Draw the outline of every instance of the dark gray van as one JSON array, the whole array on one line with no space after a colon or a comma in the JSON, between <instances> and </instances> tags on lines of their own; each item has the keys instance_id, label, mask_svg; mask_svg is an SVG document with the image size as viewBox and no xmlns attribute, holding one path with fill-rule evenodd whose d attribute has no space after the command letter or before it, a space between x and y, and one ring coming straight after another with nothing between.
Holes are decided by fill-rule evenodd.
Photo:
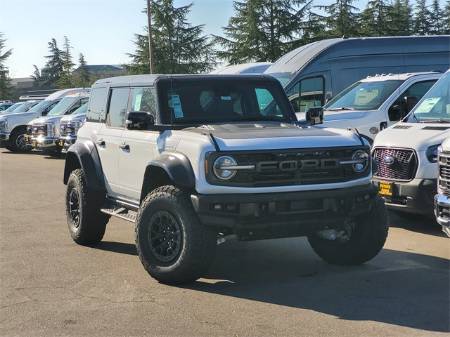
<instances>
[{"instance_id":1,"label":"dark gray van","mask_svg":"<svg viewBox=\"0 0 450 337\"><path fill-rule=\"evenodd\" d=\"M312 107L323 106L327 100L355 82L365 77L381 74L433 71L445 72L450 66L450 35L445 36L378 37L362 38L342 38L330 39L314 42L295 49L283 56L267 69L264 74L274 75L283 85L296 112L304 112Z\"/></svg>"}]
</instances>

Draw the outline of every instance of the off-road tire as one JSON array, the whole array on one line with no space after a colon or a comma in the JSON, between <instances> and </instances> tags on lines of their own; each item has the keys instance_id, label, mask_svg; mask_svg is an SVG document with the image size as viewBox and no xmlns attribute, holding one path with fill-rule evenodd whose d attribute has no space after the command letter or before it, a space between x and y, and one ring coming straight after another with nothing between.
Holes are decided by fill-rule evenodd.
<instances>
[{"instance_id":1,"label":"off-road tire","mask_svg":"<svg viewBox=\"0 0 450 337\"><path fill-rule=\"evenodd\" d=\"M9 140L6 146L7 149L12 152L27 152L31 150L31 148L27 146L22 147L22 148L18 145L18 141L20 137L24 137L26 133L26 130L22 128L16 128L11 134Z\"/></svg>"},{"instance_id":2,"label":"off-road tire","mask_svg":"<svg viewBox=\"0 0 450 337\"><path fill-rule=\"evenodd\" d=\"M83 169L76 169L70 174L67 185L66 196L66 214L69 231L72 238L75 242L81 245L92 245L101 241L105 233L106 225L109 220L110 216L101 212L100 211L102 197L92 191L91 191L87 185L85 175ZM71 215L70 206L72 189L78 195L79 201L79 220L75 221Z\"/></svg>"},{"instance_id":3,"label":"off-road tire","mask_svg":"<svg viewBox=\"0 0 450 337\"><path fill-rule=\"evenodd\" d=\"M388 231L387 211L383 201L380 197L376 197L373 201L369 212L360 216L356 220L356 225L354 230L348 241L342 242L338 240L329 240L321 238L315 234L308 237L308 241L313 249L322 259L331 264L342 265L358 265L367 262L376 256L383 247L387 237Z\"/></svg>"},{"instance_id":4,"label":"off-road tire","mask_svg":"<svg viewBox=\"0 0 450 337\"><path fill-rule=\"evenodd\" d=\"M188 194L182 190L172 185L165 185L150 192L143 201L137 215L135 231L137 252L144 267L150 275L161 283L172 284L179 284L193 282L205 274L213 260L217 242L217 233L211 229L201 224L193 208ZM179 251L170 261L162 261L154 252L154 245L150 244L150 237L154 219L158 214L168 214L174 219L181 235L177 246Z\"/></svg>"}]
</instances>

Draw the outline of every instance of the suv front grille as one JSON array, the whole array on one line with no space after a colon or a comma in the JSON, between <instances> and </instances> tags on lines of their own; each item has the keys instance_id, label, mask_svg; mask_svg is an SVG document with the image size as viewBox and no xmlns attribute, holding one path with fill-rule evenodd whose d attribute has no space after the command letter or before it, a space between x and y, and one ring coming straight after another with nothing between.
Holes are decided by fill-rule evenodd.
<instances>
[{"instance_id":1,"label":"suv front grille","mask_svg":"<svg viewBox=\"0 0 450 337\"><path fill-rule=\"evenodd\" d=\"M61 122L60 127L60 135L64 137L70 135L75 135L75 130L73 126L73 125L68 122Z\"/></svg>"},{"instance_id":2,"label":"suv front grille","mask_svg":"<svg viewBox=\"0 0 450 337\"><path fill-rule=\"evenodd\" d=\"M438 162L439 164L439 185L440 189L445 195L450 196L450 153L446 153L444 152L439 154Z\"/></svg>"},{"instance_id":3,"label":"suv front grille","mask_svg":"<svg viewBox=\"0 0 450 337\"><path fill-rule=\"evenodd\" d=\"M401 180L408 181L413 179L417 170L418 162L416 154L412 149L381 148L376 148L373 152L373 158L377 165L377 169L374 175L374 177L391 180Z\"/></svg>"},{"instance_id":4,"label":"suv front grille","mask_svg":"<svg viewBox=\"0 0 450 337\"><path fill-rule=\"evenodd\" d=\"M47 135L47 125L45 124L41 125L32 125L31 128L31 134L32 136L45 135L43 136Z\"/></svg>"}]
</instances>

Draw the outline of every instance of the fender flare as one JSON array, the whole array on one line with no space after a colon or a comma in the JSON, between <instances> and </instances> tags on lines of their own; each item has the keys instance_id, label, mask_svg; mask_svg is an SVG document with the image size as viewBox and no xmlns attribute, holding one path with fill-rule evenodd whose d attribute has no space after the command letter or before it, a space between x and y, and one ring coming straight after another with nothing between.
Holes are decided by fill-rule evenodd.
<instances>
[{"instance_id":1,"label":"fender flare","mask_svg":"<svg viewBox=\"0 0 450 337\"><path fill-rule=\"evenodd\" d=\"M97 192L106 193L105 182L100 160L97 149L92 141L79 141L79 140L69 148L67 152L66 157L63 182L66 184L72 171L80 167L84 171L89 188Z\"/></svg>"}]
</instances>

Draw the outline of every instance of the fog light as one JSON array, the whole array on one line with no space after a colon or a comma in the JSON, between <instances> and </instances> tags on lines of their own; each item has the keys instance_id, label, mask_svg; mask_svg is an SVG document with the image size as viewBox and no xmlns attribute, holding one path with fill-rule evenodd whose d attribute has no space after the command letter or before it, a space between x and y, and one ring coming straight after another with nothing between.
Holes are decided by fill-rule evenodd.
<instances>
[{"instance_id":1,"label":"fog light","mask_svg":"<svg viewBox=\"0 0 450 337\"><path fill-rule=\"evenodd\" d=\"M222 204L215 204L214 203L213 208L215 211L219 211L222 210Z\"/></svg>"}]
</instances>

